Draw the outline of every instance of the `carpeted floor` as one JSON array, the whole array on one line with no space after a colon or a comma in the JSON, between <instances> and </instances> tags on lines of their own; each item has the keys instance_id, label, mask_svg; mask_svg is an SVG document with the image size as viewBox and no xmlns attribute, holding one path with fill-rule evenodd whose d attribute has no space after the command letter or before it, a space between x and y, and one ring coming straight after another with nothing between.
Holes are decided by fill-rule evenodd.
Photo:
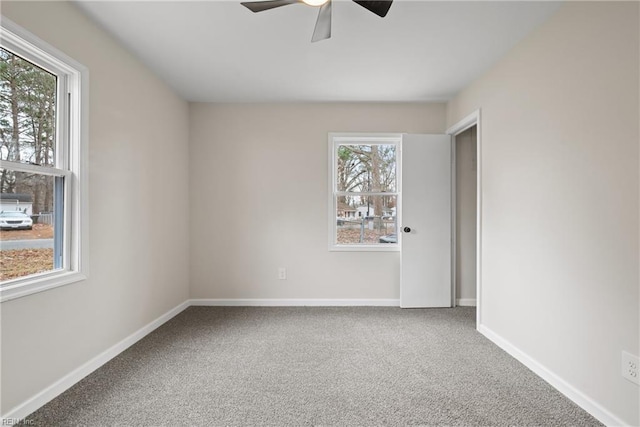
<instances>
[{"instance_id":1,"label":"carpeted floor","mask_svg":"<svg viewBox=\"0 0 640 427\"><path fill-rule=\"evenodd\" d=\"M519 363L475 331L475 309L469 308L416 310L375 307L192 307L186 310L29 417L28 423L41 426L135 426L318 425L363 426L387 425L544 426L593 426L601 424Z\"/></svg>"}]
</instances>

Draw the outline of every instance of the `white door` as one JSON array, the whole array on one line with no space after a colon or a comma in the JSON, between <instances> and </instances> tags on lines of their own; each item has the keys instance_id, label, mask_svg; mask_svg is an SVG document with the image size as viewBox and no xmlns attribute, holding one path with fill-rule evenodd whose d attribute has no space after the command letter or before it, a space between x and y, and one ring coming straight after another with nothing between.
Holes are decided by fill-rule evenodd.
<instances>
[{"instance_id":1,"label":"white door","mask_svg":"<svg viewBox=\"0 0 640 427\"><path fill-rule=\"evenodd\" d=\"M452 229L451 220L451 140L449 135L418 135L404 134L402 142L402 223L399 230L402 234L401 267L400 306L404 308L437 307L452 307L451 261L451 243Z\"/></svg>"}]
</instances>

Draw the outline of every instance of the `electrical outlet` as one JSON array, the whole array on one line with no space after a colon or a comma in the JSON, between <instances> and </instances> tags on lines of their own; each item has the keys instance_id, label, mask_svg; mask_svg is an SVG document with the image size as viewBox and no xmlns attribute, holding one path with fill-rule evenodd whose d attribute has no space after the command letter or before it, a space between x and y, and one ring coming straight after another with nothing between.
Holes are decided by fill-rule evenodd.
<instances>
[{"instance_id":1,"label":"electrical outlet","mask_svg":"<svg viewBox=\"0 0 640 427\"><path fill-rule=\"evenodd\" d=\"M640 358L624 351L622 353L622 359L621 372L623 377L628 380L640 386Z\"/></svg>"},{"instance_id":2,"label":"electrical outlet","mask_svg":"<svg viewBox=\"0 0 640 427\"><path fill-rule=\"evenodd\" d=\"M282 280L286 280L286 268L282 267L281 267L279 268L278 269L278 279Z\"/></svg>"}]
</instances>

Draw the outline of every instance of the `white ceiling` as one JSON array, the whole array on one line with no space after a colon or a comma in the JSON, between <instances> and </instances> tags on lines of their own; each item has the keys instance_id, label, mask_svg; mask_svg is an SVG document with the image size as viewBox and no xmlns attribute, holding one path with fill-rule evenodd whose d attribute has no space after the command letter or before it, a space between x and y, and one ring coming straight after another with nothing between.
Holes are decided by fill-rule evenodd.
<instances>
[{"instance_id":1,"label":"white ceiling","mask_svg":"<svg viewBox=\"0 0 640 427\"><path fill-rule=\"evenodd\" d=\"M516 1L474 2L395 1L386 18L380 18L353 2L333 0L333 38L315 43L310 42L318 9L300 3L254 14L236 1L79 1L79 7L117 38L187 100L207 102L349 101L432 101L449 99L485 71L527 34L555 12L560 3L544 1L528 2Z\"/></svg>"}]
</instances>

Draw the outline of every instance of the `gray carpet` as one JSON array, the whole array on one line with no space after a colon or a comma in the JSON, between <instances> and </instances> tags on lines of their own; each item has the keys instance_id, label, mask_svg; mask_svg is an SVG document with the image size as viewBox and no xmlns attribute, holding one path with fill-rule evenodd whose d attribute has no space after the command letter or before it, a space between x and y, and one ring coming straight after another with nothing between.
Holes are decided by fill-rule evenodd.
<instances>
[{"instance_id":1,"label":"gray carpet","mask_svg":"<svg viewBox=\"0 0 640 427\"><path fill-rule=\"evenodd\" d=\"M475 331L475 310L470 308L415 310L373 307L326 308L317 307L192 307L186 310L29 417L30 425L63 426L137 426L310 425L370 426L378 425L592 426L601 424L519 363Z\"/></svg>"}]
</instances>

